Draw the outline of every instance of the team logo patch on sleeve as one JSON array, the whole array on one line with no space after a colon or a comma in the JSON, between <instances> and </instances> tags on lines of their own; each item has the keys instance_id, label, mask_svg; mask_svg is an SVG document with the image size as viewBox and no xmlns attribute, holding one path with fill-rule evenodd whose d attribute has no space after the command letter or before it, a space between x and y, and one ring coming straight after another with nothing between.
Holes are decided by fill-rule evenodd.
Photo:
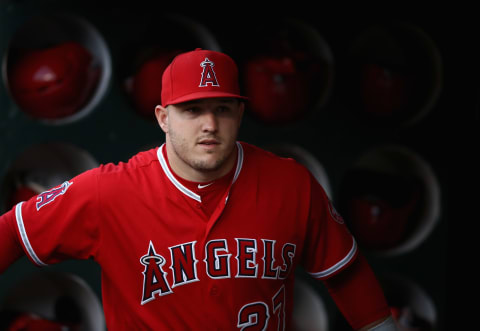
<instances>
[{"instance_id":1,"label":"team logo patch on sleeve","mask_svg":"<svg viewBox=\"0 0 480 331\"><path fill-rule=\"evenodd\" d=\"M333 219L337 222L341 224L343 224L345 223L343 218L337 211L334 207L331 201L329 199L328 204L330 213Z\"/></svg>"},{"instance_id":2,"label":"team logo patch on sleeve","mask_svg":"<svg viewBox=\"0 0 480 331\"><path fill-rule=\"evenodd\" d=\"M39 194L37 197L37 203L36 205L37 211L44 206L52 202L59 196L65 194L68 189L73 183L74 182L70 182L66 181L57 187Z\"/></svg>"}]
</instances>

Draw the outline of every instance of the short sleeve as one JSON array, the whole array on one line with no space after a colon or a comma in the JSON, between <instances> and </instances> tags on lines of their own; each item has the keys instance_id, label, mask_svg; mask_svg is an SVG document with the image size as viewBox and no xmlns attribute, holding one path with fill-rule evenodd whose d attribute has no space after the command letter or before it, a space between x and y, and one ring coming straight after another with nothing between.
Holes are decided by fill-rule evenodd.
<instances>
[{"instance_id":1,"label":"short sleeve","mask_svg":"<svg viewBox=\"0 0 480 331\"><path fill-rule=\"evenodd\" d=\"M355 240L349 231L342 217L336 210L320 184L310 175L311 190L310 199L310 208L307 234L304 252L302 257L304 266L307 272L316 279L326 279L348 266L355 258L357 254L357 245Z\"/></svg>"},{"instance_id":2,"label":"short sleeve","mask_svg":"<svg viewBox=\"0 0 480 331\"><path fill-rule=\"evenodd\" d=\"M15 206L15 215L17 227L17 232L24 250L31 261L40 266L56 263L66 259L86 259L94 256L98 246L99 232L98 219L99 221L98 206L97 177L94 170L90 170L36 196L25 202L21 202Z\"/></svg>"}]
</instances>

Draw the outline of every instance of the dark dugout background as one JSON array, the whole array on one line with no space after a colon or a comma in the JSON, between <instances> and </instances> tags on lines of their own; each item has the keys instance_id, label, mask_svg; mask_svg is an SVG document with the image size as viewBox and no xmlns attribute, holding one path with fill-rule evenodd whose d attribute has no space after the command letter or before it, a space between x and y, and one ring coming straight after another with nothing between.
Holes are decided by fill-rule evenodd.
<instances>
[{"instance_id":1,"label":"dark dugout background","mask_svg":"<svg viewBox=\"0 0 480 331\"><path fill-rule=\"evenodd\" d=\"M281 151L280 146L297 146L322 167L321 175L335 205L343 212L341 197L346 179L358 163L375 170L384 166L398 174L406 169L407 175L417 174L418 159L427 171L428 182L436 185L433 195L421 201L433 210L425 211L433 220L427 232L414 247L384 252L364 250L379 277L389 279L390 275L414 283L426 293L434 306L437 330L447 330L447 229L448 195L447 183L448 166L453 154L451 138L444 132L458 123L452 116L478 122L478 103L474 97L472 113L451 106L452 94L457 85L453 77L457 67L454 49L448 28L439 15L429 15L402 8L393 8L375 13L365 8L332 9L322 5L302 5L255 11L244 4L236 4L220 9L208 4L178 5L140 1L112 7L99 1L0 1L0 49L2 68L0 87L0 199L4 213L15 172L30 171L38 164L42 174L48 175L48 169L58 169L65 174L75 173L100 163L127 161L135 152L163 143L163 133L151 119L139 114L126 90L126 83L143 56L158 48L173 49L217 48L229 54L239 63L244 87L247 79L243 74L248 59L265 50L273 40L284 37L307 53L311 52L322 57L321 68L311 72L318 75L314 85L316 98L299 117L279 123L263 120L250 108L246 114L240 136L241 140ZM81 112L73 117L57 121L39 119L26 114L9 92L7 73L15 47L32 46L70 37L88 46L92 51L101 70L99 82L93 96ZM422 58L421 52L403 49L406 69L413 61L417 67L412 71L421 72L425 67L432 68L421 83L426 97L409 108L406 115L379 120L362 114L357 99L358 59L365 55L384 60L400 54L394 50L403 42L394 41L391 50L388 38L400 35L397 30L373 42L362 33L374 27L389 31L403 24L420 29L434 50L435 56L415 61L415 57ZM68 261L47 269L71 272L83 278L101 298L100 270L93 261ZM29 273L40 271L23 258L0 278L0 299L19 280ZM332 330L342 328L342 321L322 287L316 288L325 301ZM399 192L399 188L391 187L393 192Z\"/></svg>"}]
</instances>

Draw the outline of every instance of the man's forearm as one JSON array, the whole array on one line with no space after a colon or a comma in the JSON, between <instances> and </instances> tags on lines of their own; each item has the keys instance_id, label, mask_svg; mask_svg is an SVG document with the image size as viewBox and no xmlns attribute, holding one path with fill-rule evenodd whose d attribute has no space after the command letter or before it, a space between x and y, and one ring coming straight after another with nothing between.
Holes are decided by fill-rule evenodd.
<instances>
[{"instance_id":1,"label":"man's forearm","mask_svg":"<svg viewBox=\"0 0 480 331\"><path fill-rule=\"evenodd\" d=\"M367 330L383 322L391 315L390 310L382 289L378 281L364 256L360 252L356 259L350 266L343 270L338 274L324 281L324 283L340 311L352 327L357 330Z\"/></svg>"}]
</instances>

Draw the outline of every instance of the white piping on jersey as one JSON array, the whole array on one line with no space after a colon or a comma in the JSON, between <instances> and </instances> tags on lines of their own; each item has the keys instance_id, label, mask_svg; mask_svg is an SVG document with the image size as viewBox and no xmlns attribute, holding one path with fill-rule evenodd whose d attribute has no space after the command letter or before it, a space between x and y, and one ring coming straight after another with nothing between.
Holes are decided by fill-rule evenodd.
<instances>
[{"instance_id":1,"label":"white piping on jersey","mask_svg":"<svg viewBox=\"0 0 480 331\"><path fill-rule=\"evenodd\" d=\"M16 206L15 212L17 224L21 238L26 249L28 253L32 259L37 265L42 266L47 266L47 264L46 264L39 259L30 243L30 242L26 233L21 210L21 206L22 206L24 202L19 202Z\"/></svg>"},{"instance_id":2,"label":"white piping on jersey","mask_svg":"<svg viewBox=\"0 0 480 331\"><path fill-rule=\"evenodd\" d=\"M170 170L165 159L163 155L163 150L165 143L157 149L157 156L162 167L167 177L177 188L181 192L187 196L201 203L201 197L181 184L175 177ZM243 163L243 149L240 143L236 141L238 153L236 169L232 183L234 183L238 177L240 173Z\"/></svg>"},{"instance_id":3,"label":"white piping on jersey","mask_svg":"<svg viewBox=\"0 0 480 331\"><path fill-rule=\"evenodd\" d=\"M165 145L164 143L157 151L157 156L164 171L166 175L169 179L177 188L179 190L186 195L191 198L199 202L201 202L201 197L197 194L188 189L179 182L171 172L163 156L163 152L162 152Z\"/></svg>"},{"instance_id":4,"label":"white piping on jersey","mask_svg":"<svg viewBox=\"0 0 480 331\"><path fill-rule=\"evenodd\" d=\"M355 240L352 236L353 242L353 244L351 249L345 257L337 263L331 267L323 271L316 273L309 273L312 277L320 279L328 276L334 273L342 268L352 259L355 254L357 250L357 245Z\"/></svg>"},{"instance_id":5,"label":"white piping on jersey","mask_svg":"<svg viewBox=\"0 0 480 331\"><path fill-rule=\"evenodd\" d=\"M241 169L243 165L243 148L239 142L236 142L238 149L238 153L236 170L234 176L233 181L232 179L232 184L236 181L240 173ZM225 199L225 204L227 204L229 197L229 193L228 193Z\"/></svg>"},{"instance_id":6,"label":"white piping on jersey","mask_svg":"<svg viewBox=\"0 0 480 331\"><path fill-rule=\"evenodd\" d=\"M238 142L236 142L238 149L237 147L238 152L236 169L232 183L234 183L237 179L239 175L243 165L243 159L244 155L243 153L243 149L240 143Z\"/></svg>"}]
</instances>

